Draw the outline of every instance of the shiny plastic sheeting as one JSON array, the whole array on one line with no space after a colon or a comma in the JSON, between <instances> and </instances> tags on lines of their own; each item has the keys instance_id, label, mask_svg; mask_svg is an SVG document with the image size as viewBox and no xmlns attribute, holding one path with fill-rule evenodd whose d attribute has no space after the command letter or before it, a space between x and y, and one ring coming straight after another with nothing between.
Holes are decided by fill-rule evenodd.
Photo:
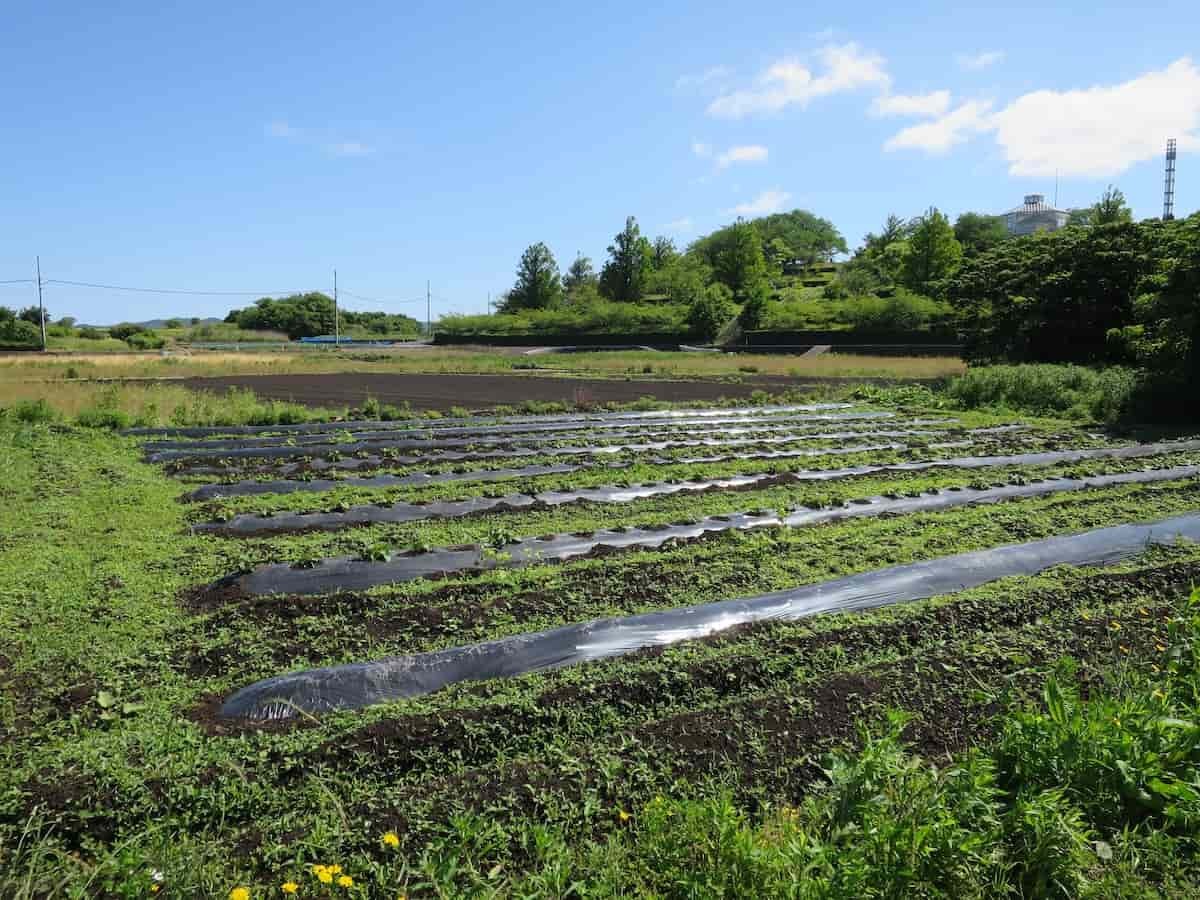
<instances>
[{"instance_id":1,"label":"shiny plastic sheeting","mask_svg":"<svg viewBox=\"0 0 1200 900\"><path fill-rule=\"evenodd\" d=\"M823 583L756 596L627 617L598 620L439 651L303 671L267 679L239 690L222 705L222 716L263 720L349 709L426 694L455 683L516 676L625 654L639 649L703 637L737 625L772 620L795 620L821 613L861 610L952 593L1011 576L1033 574L1057 565L1106 565L1135 555L1153 544L1173 543L1179 539L1200 540L1200 515L1192 514L1148 524L1128 524L1072 535L966 553L859 574Z\"/></svg>"},{"instance_id":2,"label":"shiny plastic sheeting","mask_svg":"<svg viewBox=\"0 0 1200 900\"><path fill-rule=\"evenodd\" d=\"M719 478L622 486L609 485L566 491L548 491L531 494L511 494L500 497L478 497L456 500L419 503L400 502L384 505L360 505L341 512L321 512L281 513L270 516L247 514L235 516L224 522L210 522L193 526L194 532L244 536L256 536L279 532L336 530L353 526L373 524L398 524L434 518L457 518L489 511L528 508L536 505L555 506L578 502L619 503L678 493L752 488L768 482L779 483L790 480L787 474L759 473Z\"/></svg>"},{"instance_id":3,"label":"shiny plastic sheeting","mask_svg":"<svg viewBox=\"0 0 1200 900\"><path fill-rule=\"evenodd\" d=\"M870 425L836 432L815 431L798 422L781 425L722 426L698 428L661 428L625 430L604 434L581 433L567 435L541 432L518 435L437 438L411 437L296 445L249 446L172 450L147 450L146 459L151 462L214 459L287 459L335 453L344 454L393 448L416 451L498 446L519 447L587 440L628 442L658 438L663 441L685 440L694 435L731 435L730 443L743 435L763 435L762 441L778 440L769 436L783 431L787 440L845 439L873 435L888 436L933 434L923 430L879 430ZM948 420L936 419L895 423L906 425L945 425ZM753 442L747 436L742 442Z\"/></svg>"},{"instance_id":4,"label":"shiny plastic sheeting","mask_svg":"<svg viewBox=\"0 0 1200 900\"><path fill-rule=\"evenodd\" d=\"M778 525L805 527L843 519L910 514L1091 488L1192 478L1200 473L1200 466L1180 466L1174 468L1078 478L1060 478L980 489L954 488L915 497L876 497L828 508L795 510L782 518L773 512L746 512L707 517L693 522L646 528L622 528L582 534L560 534L524 539L504 545L498 553L473 545L398 556L386 561L370 561L338 556L301 569L285 564L265 564L236 579L236 585L249 595L280 593L303 595L346 590L357 590L462 571L520 567L577 558L601 549L654 549L673 539L688 540L712 533Z\"/></svg>"},{"instance_id":5,"label":"shiny plastic sheeting","mask_svg":"<svg viewBox=\"0 0 1200 900\"><path fill-rule=\"evenodd\" d=\"M362 428L428 429L440 426L514 424L561 422L599 422L621 420L640 421L657 419L668 420L680 418L730 416L758 416L763 414L850 409L851 403L818 403L813 404L702 408L641 411L620 411L605 413L579 413L542 415L449 417L419 420L354 420L286 425L215 426L199 427L134 428L123 431L124 435L149 437L168 436L203 438L207 436L273 434L299 434Z\"/></svg>"},{"instance_id":6,"label":"shiny plastic sheeting","mask_svg":"<svg viewBox=\"0 0 1200 900\"><path fill-rule=\"evenodd\" d=\"M764 416L711 417L643 422L634 421L574 423L510 424L487 426L369 430L345 428L338 431L296 436L280 435L265 437L234 437L214 439L147 441L142 448L148 452L283 446L298 447L330 443L331 438L341 435L363 442L382 442L400 438L429 439L470 435L485 437L509 436L512 441L523 435L541 435L566 434L612 431L638 433L673 431L682 434L687 426L702 426L711 431L717 426L729 426L742 431L761 430L781 430L791 424L801 427L805 423L870 421L895 418L895 412L849 412L826 414L779 414ZM957 421L951 418L922 420L929 424L948 424Z\"/></svg>"}]
</instances>

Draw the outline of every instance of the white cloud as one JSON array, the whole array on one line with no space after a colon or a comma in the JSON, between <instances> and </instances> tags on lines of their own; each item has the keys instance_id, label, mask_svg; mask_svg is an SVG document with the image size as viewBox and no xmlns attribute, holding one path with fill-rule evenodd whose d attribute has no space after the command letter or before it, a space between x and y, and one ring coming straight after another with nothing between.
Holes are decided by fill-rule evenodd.
<instances>
[{"instance_id":1,"label":"white cloud","mask_svg":"<svg viewBox=\"0 0 1200 900\"><path fill-rule=\"evenodd\" d=\"M1167 138L1178 137L1180 150L1200 149L1200 71L1186 56L1160 71L1152 71L1124 83L1063 92L1044 90L1023 95L995 115L996 138L1009 164L1009 173L1016 176L1046 176L1058 171L1067 176L1113 177L1134 164L1161 155Z\"/></svg>"},{"instance_id":2,"label":"white cloud","mask_svg":"<svg viewBox=\"0 0 1200 900\"><path fill-rule=\"evenodd\" d=\"M725 212L733 215L753 217L768 215L782 210L792 195L787 192L777 189L771 189L760 193L751 201L737 205Z\"/></svg>"},{"instance_id":3,"label":"white cloud","mask_svg":"<svg viewBox=\"0 0 1200 900\"><path fill-rule=\"evenodd\" d=\"M804 107L814 99L871 85L887 89L890 83L882 56L862 50L856 43L825 46L817 54L822 70L818 75L808 66L795 59L781 60L768 67L759 77L754 87L723 94L712 101L707 110L710 115L723 118L741 118L753 114L777 112L791 105Z\"/></svg>"},{"instance_id":4,"label":"white cloud","mask_svg":"<svg viewBox=\"0 0 1200 900\"><path fill-rule=\"evenodd\" d=\"M689 217L683 217L666 224L664 227L666 231L674 233L685 233L693 230L694 226L693 220Z\"/></svg>"},{"instance_id":5,"label":"white cloud","mask_svg":"<svg viewBox=\"0 0 1200 900\"><path fill-rule=\"evenodd\" d=\"M952 147L965 141L973 134L990 129L992 124L989 114L992 105L990 101L967 101L953 110L927 122L905 128L887 140L884 145L884 150L917 149L936 154L944 153Z\"/></svg>"},{"instance_id":6,"label":"white cloud","mask_svg":"<svg viewBox=\"0 0 1200 900\"><path fill-rule=\"evenodd\" d=\"M356 141L345 141L335 143L328 146L328 150L336 156L344 156L351 157L371 155L374 151L374 148Z\"/></svg>"},{"instance_id":7,"label":"white cloud","mask_svg":"<svg viewBox=\"0 0 1200 900\"><path fill-rule=\"evenodd\" d=\"M968 54L962 53L956 54L955 59L958 65L963 69L975 71L989 67L1003 60L1005 54L1001 51L985 51L974 54Z\"/></svg>"},{"instance_id":8,"label":"white cloud","mask_svg":"<svg viewBox=\"0 0 1200 900\"><path fill-rule=\"evenodd\" d=\"M718 65L709 68L700 73L681 76L674 82L677 90L685 90L709 87L725 81L733 74L733 70L728 66Z\"/></svg>"},{"instance_id":9,"label":"white cloud","mask_svg":"<svg viewBox=\"0 0 1200 900\"><path fill-rule=\"evenodd\" d=\"M871 105L871 114L878 116L930 117L943 115L949 108L951 97L950 90L939 90L926 94L909 95L897 94L883 94L876 98Z\"/></svg>"},{"instance_id":10,"label":"white cloud","mask_svg":"<svg viewBox=\"0 0 1200 900\"><path fill-rule=\"evenodd\" d=\"M285 121L280 120L276 120L269 123L266 127L266 132L269 136L281 138L289 138L299 135L299 130L295 128Z\"/></svg>"},{"instance_id":11,"label":"white cloud","mask_svg":"<svg viewBox=\"0 0 1200 900\"><path fill-rule=\"evenodd\" d=\"M712 154L712 146L706 143L696 141L692 143L692 151L695 156L702 158L709 158Z\"/></svg>"},{"instance_id":12,"label":"white cloud","mask_svg":"<svg viewBox=\"0 0 1200 900\"><path fill-rule=\"evenodd\" d=\"M941 154L977 133L991 132L1007 161L1010 176L1075 176L1099 178L1117 176L1136 163L1159 157L1168 137L1178 137L1180 151L1200 151L1200 69L1186 56L1157 71L1151 71L1123 83L1063 91L1041 90L1025 94L993 113L991 101L970 101L933 120L904 129L886 141L885 150L914 149Z\"/></svg>"},{"instance_id":13,"label":"white cloud","mask_svg":"<svg viewBox=\"0 0 1200 900\"><path fill-rule=\"evenodd\" d=\"M764 162L768 159L768 149L760 145L733 146L718 156L716 162L720 170L737 163Z\"/></svg>"}]
</instances>

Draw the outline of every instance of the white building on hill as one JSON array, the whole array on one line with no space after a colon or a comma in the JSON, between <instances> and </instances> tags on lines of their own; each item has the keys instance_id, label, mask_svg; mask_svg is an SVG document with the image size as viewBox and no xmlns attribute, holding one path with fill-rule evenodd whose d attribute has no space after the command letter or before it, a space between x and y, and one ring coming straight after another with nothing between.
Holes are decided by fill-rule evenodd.
<instances>
[{"instance_id":1,"label":"white building on hill","mask_svg":"<svg viewBox=\"0 0 1200 900\"><path fill-rule=\"evenodd\" d=\"M1023 205L1015 208L1003 214L1008 233L1012 235L1026 235L1041 231L1055 231L1066 226L1069 216L1069 211L1055 208L1046 204L1044 195L1040 194L1025 195Z\"/></svg>"}]
</instances>

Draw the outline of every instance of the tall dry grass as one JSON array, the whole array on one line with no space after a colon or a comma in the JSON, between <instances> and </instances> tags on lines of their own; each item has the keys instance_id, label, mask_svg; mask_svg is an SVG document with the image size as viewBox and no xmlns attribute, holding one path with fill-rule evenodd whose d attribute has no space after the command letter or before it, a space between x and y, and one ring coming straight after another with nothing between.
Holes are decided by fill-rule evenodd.
<instances>
[{"instance_id":1,"label":"tall dry grass","mask_svg":"<svg viewBox=\"0 0 1200 900\"><path fill-rule=\"evenodd\" d=\"M944 377L965 372L965 364L955 357L895 357L836 354L808 357L775 354L732 354L635 351L547 353L529 357L511 349L435 348L366 351L196 351L163 355L152 353L97 353L17 354L0 357L0 383L39 380L131 378L163 379L228 375L312 374L354 372L387 373L556 374L662 378L776 376L801 378L868 377L904 379Z\"/></svg>"}]
</instances>

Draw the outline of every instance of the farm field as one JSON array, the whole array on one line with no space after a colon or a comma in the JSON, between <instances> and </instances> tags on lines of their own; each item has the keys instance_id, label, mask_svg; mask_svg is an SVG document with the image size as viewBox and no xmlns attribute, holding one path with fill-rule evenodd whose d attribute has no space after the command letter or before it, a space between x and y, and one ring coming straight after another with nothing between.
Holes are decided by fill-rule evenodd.
<instances>
[{"instance_id":1,"label":"farm field","mask_svg":"<svg viewBox=\"0 0 1200 900\"><path fill-rule=\"evenodd\" d=\"M220 351L196 350L165 355L155 352L52 353L47 355L27 353L0 354L0 383L65 379L73 369L77 378L167 378L350 373L376 374L413 373L589 375L611 378L637 377L650 379L735 378L751 380L755 375L800 378L881 378L887 380L931 379L961 373L966 366L955 357L889 357L830 353L812 358L782 354L661 352L636 350L525 355L524 348L410 346L389 350L356 350Z\"/></svg>"},{"instance_id":2,"label":"farm field","mask_svg":"<svg viewBox=\"0 0 1200 900\"><path fill-rule=\"evenodd\" d=\"M1163 734L1194 728L1194 585L1200 578L1200 440L1188 434L1141 444L1088 425L922 403L901 391L862 400L496 416L483 390L463 402L477 413L418 420L98 430L0 419L0 626L9 637L0 654L0 888L2 896L227 896L236 886L265 898L294 883L299 896L873 896L850 880L870 808L923 826L965 771L987 803L954 807L959 838L932 839L896 864L897 880L875 895L994 896L983 877L1029 896L1193 896L1200 885L1187 837L1172 837L1172 823L1192 814L1197 753L1136 755L1147 722L1171 719ZM1040 776L1013 763L1018 732L1045 710L1062 730L1086 719L1086 698L1146 696L1154 686L1154 716L1135 703L1101 717L1129 751L1120 771L1133 787L1111 805L1099 764L1086 784L1064 766L1034 799L1002 800L1007 778ZM980 849L962 836L1010 801L1013 809L1069 822L1045 865L998 822L996 843ZM862 791L846 826L809 845L828 812L820 800ZM868 767L886 762L904 775L898 793Z\"/></svg>"}]
</instances>

